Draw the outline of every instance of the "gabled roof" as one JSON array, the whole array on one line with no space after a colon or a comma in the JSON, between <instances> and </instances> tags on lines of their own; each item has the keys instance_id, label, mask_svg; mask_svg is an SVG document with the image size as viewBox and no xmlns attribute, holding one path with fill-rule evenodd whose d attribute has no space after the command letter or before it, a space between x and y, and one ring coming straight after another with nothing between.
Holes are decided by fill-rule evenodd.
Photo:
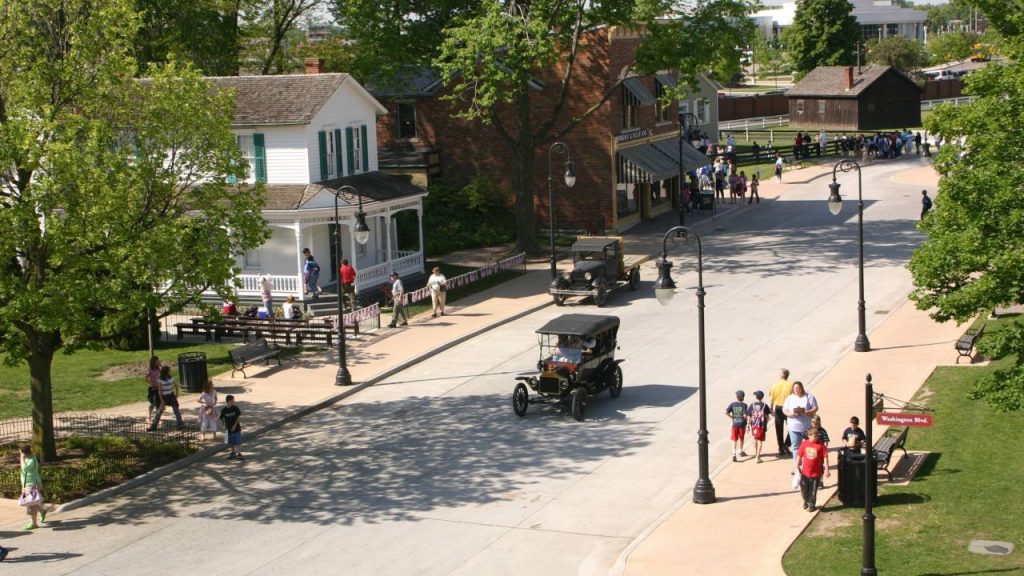
<instances>
[{"instance_id":1,"label":"gabled roof","mask_svg":"<svg viewBox=\"0 0 1024 576\"><path fill-rule=\"evenodd\" d=\"M847 66L821 66L811 71L801 80L786 92L786 97L809 97L822 96L855 98L872 84L887 74L896 74L919 90L916 84L901 72L889 66L870 66L858 68L853 66L853 87L847 90Z\"/></svg>"},{"instance_id":2,"label":"gabled roof","mask_svg":"<svg viewBox=\"0 0 1024 576\"><path fill-rule=\"evenodd\" d=\"M373 203L426 194L426 190L412 184L401 178L388 175L377 171L309 184L264 184L265 211L288 211L301 209L310 201L325 190L335 189L343 185L353 186L362 195L364 206ZM351 204L357 202L353 196Z\"/></svg>"},{"instance_id":3,"label":"gabled roof","mask_svg":"<svg viewBox=\"0 0 1024 576\"><path fill-rule=\"evenodd\" d=\"M308 124L333 94L346 82L370 101L378 114L383 114L387 111L347 73L326 73L321 74L272 75L262 76L207 77L209 81L222 90L233 89L236 95L235 112L232 126L271 125L295 125Z\"/></svg>"}]
</instances>

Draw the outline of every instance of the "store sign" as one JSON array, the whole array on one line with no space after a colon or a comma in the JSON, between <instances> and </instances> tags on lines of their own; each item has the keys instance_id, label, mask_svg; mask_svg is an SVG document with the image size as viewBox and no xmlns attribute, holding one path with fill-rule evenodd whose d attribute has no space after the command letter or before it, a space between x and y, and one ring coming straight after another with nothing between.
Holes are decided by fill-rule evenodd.
<instances>
[{"instance_id":1,"label":"store sign","mask_svg":"<svg viewBox=\"0 0 1024 576\"><path fill-rule=\"evenodd\" d=\"M650 133L648 128L644 128L620 134L616 136L616 142L620 143L643 139L649 137Z\"/></svg>"},{"instance_id":2,"label":"store sign","mask_svg":"<svg viewBox=\"0 0 1024 576\"><path fill-rule=\"evenodd\" d=\"M913 413L896 413L892 412L888 413L883 412L876 415L876 422L881 425L900 426L923 427L931 427L933 424L933 417L931 414Z\"/></svg>"}]
</instances>

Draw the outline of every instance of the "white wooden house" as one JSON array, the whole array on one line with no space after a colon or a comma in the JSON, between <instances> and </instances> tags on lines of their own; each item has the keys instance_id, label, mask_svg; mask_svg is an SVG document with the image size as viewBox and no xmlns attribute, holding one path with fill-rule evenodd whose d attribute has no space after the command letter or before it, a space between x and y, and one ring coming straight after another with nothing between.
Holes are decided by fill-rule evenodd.
<instances>
[{"instance_id":1,"label":"white wooden house","mask_svg":"<svg viewBox=\"0 0 1024 576\"><path fill-rule=\"evenodd\" d=\"M241 286L237 295L244 297L259 295L259 277L268 274L275 286L275 301L291 294L303 300L303 248L310 248L321 267L321 286L337 283L338 259L335 253L335 189L346 184L359 191L371 234L366 245L357 244L352 235L358 204L357 196L344 194L339 204L343 256L357 269L357 289L381 287L392 270L404 276L423 272L423 200L426 190L378 171L375 119L387 110L350 75L309 73L296 75L221 77L208 78L218 89L233 90L236 99L233 129L243 154L250 162L249 182L264 182L265 195L264 217L272 233L264 245L238 256ZM398 250L395 214L407 209L416 213L420 250L406 252Z\"/></svg>"}]
</instances>

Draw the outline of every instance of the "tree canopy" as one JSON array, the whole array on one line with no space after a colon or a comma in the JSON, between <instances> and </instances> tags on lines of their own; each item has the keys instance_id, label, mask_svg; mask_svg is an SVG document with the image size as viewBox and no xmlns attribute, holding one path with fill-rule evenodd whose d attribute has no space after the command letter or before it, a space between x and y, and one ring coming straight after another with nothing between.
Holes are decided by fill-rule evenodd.
<instances>
[{"instance_id":1,"label":"tree canopy","mask_svg":"<svg viewBox=\"0 0 1024 576\"><path fill-rule=\"evenodd\" d=\"M797 3L793 24L783 31L783 41L792 63L795 77L799 79L818 66L853 65L856 58L856 43L861 37L861 28L852 14L853 7L848 0L803 0Z\"/></svg>"},{"instance_id":2,"label":"tree canopy","mask_svg":"<svg viewBox=\"0 0 1024 576\"><path fill-rule=\"evenodd\" d=\"M229 290L234 274L234 254L260 244L266 236L259 189L229 186L227 178L245 176L244 161L230 130L234 96L215 92L192 68L173 63L153 69L149 81L137 81L135 60L130 56L141 20L131 0L0 0L0 167L0 303L0 346L8 363L28 361L32 394L34 443L46 460L54 457L50 368L54 352L96 345L114 335L137 327L149 311L163 304L174 310L195 301L205 288Z\"/></svg>"},{"instance_id":3,"label":"tree canopy","mask_svg":"<svg viewBox=\"0 0 1024 576\"><path fill-rule=\"evenodd\" d=\"M1024 114L1024 66L1019 58L1024 52L1024 7L1010 8L1003 3L974 0L984 10L999 9L999 17L991 19L1005 39L1011 60L1003 64L993 64L966 77L964 90L975 99L964 107L941 106L927 121L926 127L945 141L934 165L942 176L934 209L920 225L929 237L914 253L910 265L916 290L910 295L920 309L934 309L932 316L939 320L968 321L979 313L1003 305L1024 303L1024 203L1018 160L1012 152L1020 147L1020 136L1012 128ZM983 350L1017 354L1018 365L984 380L975 391L975 396L988 398L999 409L1018 409L1024 406L1024 329L1018 328L981 341Z\"/></svg>"},{"instance_id":4,"label":"tree canopy","mask_svg":"<svg viewBox=\"0 0 1024 576\"><path fill-rule=\"evenodd\" d=\"M903 36L894 36L872 43L868 48L868 61L874 63L892 67L908 74L920 68L924 62L923 48L920 42Z\"/></svg>"}]
</instances>

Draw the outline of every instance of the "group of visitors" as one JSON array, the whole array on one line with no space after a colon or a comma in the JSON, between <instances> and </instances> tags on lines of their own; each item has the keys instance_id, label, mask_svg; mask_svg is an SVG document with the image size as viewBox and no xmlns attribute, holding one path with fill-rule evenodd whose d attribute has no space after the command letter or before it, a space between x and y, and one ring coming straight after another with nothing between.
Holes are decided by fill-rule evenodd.
<instances>
[{"instance_id":1,"label":"group of visitors","mask_svg":"<svg viewBox=\"0 0 1024 576\"><path fill-rule=\"evenodd\" d=\"M830 476L828 452L829 435L821 423L817 399L806 391L802 382L789 380L790 370L780 369L779 380L769 388L767 403L763 391L754 391L755 402L748 405L744 402L745 392L739 389L735 395L736 399L726 407L725 414L732 422L731 437L733 444L732 458L735 463L747 455L743 449L745 430L750 429L754 441L755 462L761 463L768 422L773 418L779 457L792 457L794 464L792 487L801 489L805 510L812 511L816 509L817 490L821 485L821 478ZM859 419L854 415L850 420L850 426L843 432L842 439L846 449L860 451L865 437L859 426Z\"/></svg>"}]
</instances>

